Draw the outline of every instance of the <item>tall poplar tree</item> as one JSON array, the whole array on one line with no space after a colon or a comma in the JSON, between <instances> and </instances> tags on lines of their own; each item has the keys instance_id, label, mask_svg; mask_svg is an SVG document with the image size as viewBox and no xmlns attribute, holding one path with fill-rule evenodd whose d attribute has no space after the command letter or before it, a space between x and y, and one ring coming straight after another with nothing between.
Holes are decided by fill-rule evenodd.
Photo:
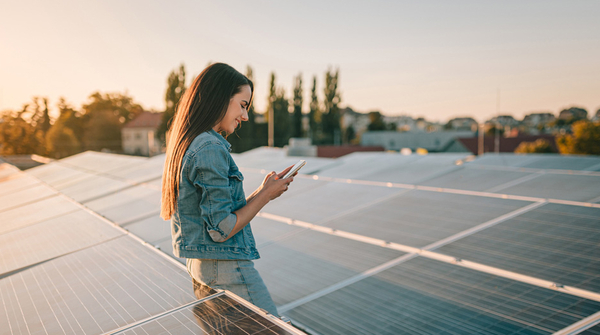
<instances>
[{"instance_id":1,"label":"tall poplar tree","mask_svg":"<svg viewBox=\"0 0 600 335\"><path fill-rule=\"evenodd\" d=\"M276 89L275 98L273 104L274 128L274 145L277 147L282 147L287 144L290 137L289 127L290 125L289 101L285 96L285 91L283 87L281 87Z\"/></svg>"},{"instance_id":2,"label":"tall poplar tree","mask_svg":"<svg viewBox=\"0 0 600 335\"><path fill-rule=\"evenodd\" d=\"M315 144L319 143L321 131L321 114L319 110L319 104L317 95L316 84L316 76L313 76L313 83L311 91L311 98L309 116L309 132L312 143Z\"/></svg>"},{"instance_id":3,"label":"tall poplar tree","mask_svg":"<svg viewBox=\"0 0 600 335\"><path fill-rule=\"evenodd\" d=\"M339 70L334 71L328 70L325 77L324 98L323 132L325 137L326 144L341 144L340 113L338 105L341 100L338 90L338 86Z\"/></svg>"},{"instance_id":4,"label":"tall poplar tree","mask_svg":"<svg viewBox=\"0 0 600 335\"><path fill-rule=\"evenodd\" d=\"M293 100L293 112L291 126L291 137L297 137L295 138L303 137L302 116L302 106L303 100L302 93L303 95L302 86L302 75L300 74L294 79Z\"/></svg>"}]
</instances>

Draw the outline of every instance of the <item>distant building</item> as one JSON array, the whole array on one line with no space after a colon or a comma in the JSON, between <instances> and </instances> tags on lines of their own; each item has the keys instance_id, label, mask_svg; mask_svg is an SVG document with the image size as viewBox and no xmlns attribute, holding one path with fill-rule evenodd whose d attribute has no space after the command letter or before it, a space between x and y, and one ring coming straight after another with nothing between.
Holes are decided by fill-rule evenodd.
<instances>
[{"instance_id":1,"label":"distant building","mask_svg":"<svg viewBox=\"0 0 600 335\"><path fill-rule=\"evenodd\" d=\"M370 120L368 114L359 113L353 110L349 106L340 110L341 126L343 129L347 129L348 127L352 126L356 134L361 134L366 131L369 124L370 124Z\"/></svg>"},{"instance_id":2,"label":"distant building","mask_svg":"<svg viewBox=\"0 0 600 335\"><path fill-rule=\"evenodd\" d=\"M504 128L508 127L511 128L515 127L519 125L519 121L515 120L513 116L509 115L500 115L495 117L485 122L488 123L493 124L497 124Z\"/></svg>"},{"instance_id":3,"label":"distant building","mask_svg":"<svg viewBox=\"0 0 600 335\"><path fill-rule=\"evenodd\" d=\"M559 114L559 119L564 120L568 120L573 119L578 120L583 119L587 119L587 112L585 109L574 107L571 108L562 110Z\"/></svg>"},{"instance_id":4,"label":"distant building","mask_svg":"<svg viewBox=\"0 0 600 335\"><path fill-rule=\"evenodd\" d=\"M458 117L460 118L455 118L450 120L444 127L446 130L465 131L470 131L474 132L477 131L478 127L478 123L473 118L469 117Z\"/></svg>"},{"instance_id":5,"label":"distant building","mask_svg":"<svg viewBox=\"0 0 600 335\"><path fill-rule=\"evenodd\" d=\"M129 122L122 128L122 146L125 153L130 154L146 156L152 156L161 153L162 149L161 142L157 137L157 130L162 120L163 113L157 113L145 111Z\"/></svg>"},{"instance_id":6,"label":"distant building","mask_svg":"<svg viewBox=\"0 0 600 335\"><path fill-rule=\"evenodd\" d=\"M600 109L598 109L595 115L591 120L594 122L596 122L600 121Z\"/></svg>"},{"instance_id":7,"label":"distant building","mask_svg":"<svg viewBox=\"0 0 600 335\"><path fill-rule=\"evenodd\" d=\"M460 145L455 145L455 139L461 137L473 137L476 132L468 131L452 131L426 132L407 132L385 131L371 131L363 133L361 140L361 146L381 146L388 150L399 151L404 148L408 148L414 151L419 148L423 148L430 152L469 152L466 148Z\"/></svg>"},{"instance_id":8,"label":"distant building","mask_svg":"<svg viewBox=\"0 0 600 335\"><path fill-rule=\"evenodd\" d=\"M552 113L546 112L544 113L532 113L525 116L523 120L524 125L531 128L536 128L541 125L546 125L556 119L554 115Z\"/></svg>"}]
</instances>

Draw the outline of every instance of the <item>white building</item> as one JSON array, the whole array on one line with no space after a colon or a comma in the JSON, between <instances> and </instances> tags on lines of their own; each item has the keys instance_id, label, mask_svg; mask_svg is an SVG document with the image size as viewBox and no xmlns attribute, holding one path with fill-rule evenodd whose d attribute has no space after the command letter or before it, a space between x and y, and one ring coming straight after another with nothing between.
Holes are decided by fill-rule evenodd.
<instances>
[{"instance_id":1,"label":"white building","mask_svg":"<svg viewBox=\"0 0 600 335\"><path fill-rule=\"evenodd\" d=\"M122 146L125 153L130 154L146 156L152 156L161 153L161 142L157 137L157 130L162 120L163 113L155 113L146 111L137 116L137 117L126 124L122 129Z\"/></svg>"}]
</instances>

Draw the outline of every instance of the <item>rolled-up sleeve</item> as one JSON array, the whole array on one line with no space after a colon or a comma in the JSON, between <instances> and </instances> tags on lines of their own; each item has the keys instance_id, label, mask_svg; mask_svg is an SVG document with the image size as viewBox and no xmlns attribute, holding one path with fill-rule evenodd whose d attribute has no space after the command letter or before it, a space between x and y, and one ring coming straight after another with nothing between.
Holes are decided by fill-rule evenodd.
<instances>
[{"instance_id":1,"label":"rolled-up sleeve","mask_svg":"<svg viewBox=\"0 0 600 335\"><path fill-rule=\"evenodd\" d=\"M197 152L194 158L194 166L191 172L191 178L196 188L200 189L201 193L199 205L199 209L206 228L212 240L216 242L222 242L226 240L236 224L237 216L232 212L233 206L233 202L229 179L229 152L222 145L216 144L209 144Z\"/></svg>"}]
</instances>

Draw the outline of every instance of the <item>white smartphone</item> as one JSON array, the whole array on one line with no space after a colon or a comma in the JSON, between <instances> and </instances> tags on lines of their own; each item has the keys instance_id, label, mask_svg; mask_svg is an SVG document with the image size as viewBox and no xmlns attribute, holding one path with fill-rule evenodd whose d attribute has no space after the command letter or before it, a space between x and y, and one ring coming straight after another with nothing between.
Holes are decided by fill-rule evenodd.
<instances>
[{"instance_id":1,"label":"white smartphone","mask_svg":"<svg viewBox=\"0 0 600 335\"><path fill-rule=\"evenodd\" d=\"M291 176L302 168L306 163L306 161L305 160L301 160L295 164L282 179L285 179Z\"/></svg>"}]
</instances>

